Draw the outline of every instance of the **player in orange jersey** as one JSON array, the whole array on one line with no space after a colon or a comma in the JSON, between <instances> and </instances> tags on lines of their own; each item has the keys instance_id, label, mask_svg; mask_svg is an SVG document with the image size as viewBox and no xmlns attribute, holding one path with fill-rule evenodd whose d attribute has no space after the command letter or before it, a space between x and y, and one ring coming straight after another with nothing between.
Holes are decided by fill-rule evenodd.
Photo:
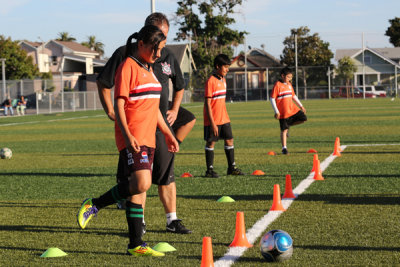
<instances>
[{"instance_id":1,"label":"player in orange jersey","mask_svg":"<svg viewBox=\"0 0 400 267\"><path fill-rule=\"evenodd\" d=\"M228 72L231 61L227 55L219 54L214 60L214 69L213 73L206 83L205 90L205 98L203 114L204 116L204 139L206 142L205 150L207 170L205 176L205 177L218 178L218 174L213 170L214 152L214 145L220 138L224 140L225 144L224 148L228 163L227 175L245 175L242 171L236 167L234 156L233 136L229 117L227 112L225 103L226 97L226 84L225 77Z\"/></svg>"},{"instance_id":2,"label":"player in orange jersey","mask_svg":"<svg viewBox=\"0 0 400 267\"><path fill-rule=\"evenodd\" d=\"M281 79L276 82L273 88L272 94L270 99L273 109L275 113L274 117L279 120L280 124L281 134L280 134L282 146L282 154L288 154L287 145L287 140L289 127L303 123L307 121L306 110L303 106L298 98L295 94L292 86L291 81L293 77L292 71L288 67L284 67L281 72ZM298 105L297 107L295 103Z\"/></svg>"},{"instance_id":3,"label":"player in orange jersey","mask_svg":"<svg viewBox=\"0 0 400 267\"><path fill-rule=\"evenodd\" d=\"M152 184L151 169L156 141L155 136L157 126L165 136L165 141L170 152L178 152L179 145L166 123L159 109L161 86L150 67L160 55L166 41L166 37L160 29L154 25L144 26L138 33L133 34L128 38L125 59L118 67L115 80L115 113L116 117L115 132L116 144L125 169L129 170L130 178L119 183L98 198L89 198L84 200L77 216L79 226L84 229L89 221L101 209L123 199L127 199L126 217L128 225L129 239L128 254L139 256L147 255L154 256L164 256L164 254L153 250L142 241L143 225L143 196ZM136 39L138 41L132 44L132 39Z\"/></svg>"}]
</instances>

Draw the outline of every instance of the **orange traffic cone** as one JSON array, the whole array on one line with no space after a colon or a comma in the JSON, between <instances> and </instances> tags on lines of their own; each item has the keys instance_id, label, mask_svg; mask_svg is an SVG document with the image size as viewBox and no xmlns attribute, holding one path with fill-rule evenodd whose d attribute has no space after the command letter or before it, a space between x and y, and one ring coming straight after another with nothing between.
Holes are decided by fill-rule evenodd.
<instances>
[{"instance_id":1,"label":"orange traffic cone","mask_svg":"<svg viewBox=\"0 0 400 267\"><path fill-rule=\"evenodd\" d=\"M249 243L247 239L245 230L244 213L242 212L237 212L236 221L236 229L234 239L230 245L228 246L231 247L253 247L253 245Z\"/></svg>"},{"instance_id":2,"label":"orange traffic cone","mask_svg":"<svg viewBox=\"0 0 400 267\"><path fill-rule=\"evenodd\" d=\"M279 184L275 184L274 186L273 197L273 202L270 211L286 211L283 207L281 201L280 191L280 187Z\"/></svg>"},{"instance_id":3,"label":"orange traffic cone","mask_svg":"<svg viewBox=\"0 0 400 267\"><path fill-rule=\"evenodd\" d=\"M338 147L340 152L342 152L341 146L340 143L340 139L338 136L335 141L336 143L337 141Z\"/></svg>"},{"instance_id":4,"label":"orange traffic cone","mask_svg":"<svg viewBox=\"0 0 400 267\"><path fill-rule=\"evenodd\" d=\"M203 237L202 252L202 254L201 267L214 267L213 257L212 244L211 237Z\"/></svg>"},{"instance_id":5,"label":"orange traffic cone","mask_svg":"<svg viewBox=\"0 0 400 267\"><path fill-rule=\"evenodd\" d=\"M313 157L313 166L311 172L315 172L316 167L318 159L318 154L314 154Z\"/></svg>"},{"instance_id":6,"label":"orange traffic cone","mask_svg":"<svg viewBox=\"0 0 400 267\"><path fill-rule=\"evenodd\" d=\"M317 163L315 171L314 178L312 179L317 180L324 180L320 167L320 162L321 161L317 160Z\"/></svg>"},{"instance_id":7,"label":"orange traffic cone","mask_svg":"<svg viewBox=\"0 0 400 267\"><path fill-rule=\"evenodd\" d=\"M292 175L288 174L286 176L285 188L285 192L282 198L285 198L292 199L296 198L296 195L293 193L292 188L291 176Z\"/></svg>"},{"instance_id":8,"label":"orange traffic cone","mask_svg":"<svg viewBox=\"0 0 400 267\"><path fill-rule=\"evenodd\" d=\"M338 137L337 137L335 141L334 150L333 155L339 157L341 156L340 141Z\"/></svg>"}]
</instances>

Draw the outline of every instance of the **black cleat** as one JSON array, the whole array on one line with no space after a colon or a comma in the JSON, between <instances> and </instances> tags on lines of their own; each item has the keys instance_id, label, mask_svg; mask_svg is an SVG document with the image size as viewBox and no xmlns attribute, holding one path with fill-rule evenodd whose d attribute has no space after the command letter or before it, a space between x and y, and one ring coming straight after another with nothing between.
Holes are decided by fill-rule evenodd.
<instances>
[{"instance_id":1,"label":"black cleat","mask_svg":"<svg viewBox=\"0 0 400 267\"><path fill-rule=\"evenodd\" d=\"M227 175L245 175L239 168L235 167L233 168L228 168L227 173Z\"/></svg>"},{"instance_id":2,"label":"black cleat","mask_svg":"<svg viewBox=\"0 0 400 267\"><path fill-rule=\"evenodd\" d=\"M282 154L286 155L290 153L288 151L287 148L283 148L282 150Z\"/></svg>"},{"instance_id":3,"label":"black cleat","mask_svg":"<svg viewBox=\"0 0 400 267\"><path fill-rule=\"evenodd\" d=\"M180 234L191 234L192 232L192 231L188 229L182 224L180 219L178 219L173 221L168 225L166 227L166 231L168 232Z\"/></svg>"},{"instance_id":4,"label":"black cleat","mask_svg":"<svg viewBox=\"0 0 400 267\"><path fill-rule=\"evenodd\" d=\"M217 173L212 170L214 169L208 169L206 172L204 177L209 178L218 178L219 176Z\"/></svg>"}]
</instances>

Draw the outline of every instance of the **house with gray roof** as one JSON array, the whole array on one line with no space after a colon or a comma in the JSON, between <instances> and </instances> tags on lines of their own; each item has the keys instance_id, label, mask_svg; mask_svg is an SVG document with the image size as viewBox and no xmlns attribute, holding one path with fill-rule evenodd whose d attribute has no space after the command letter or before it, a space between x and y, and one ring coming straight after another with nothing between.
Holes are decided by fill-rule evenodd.
<instances>
[{"instance_id":1,"label":"house with gray roof","mask_svg":"<svg viewBox=\"0 0 400 267\"><path fill-rule=\"evenodd\" d=\"M272 83L277 79L270 76L272 75L270 74L278 71L283 67L279 60L269 53L262 49L252 48L246 54L242 53L232 59L231 65L228 74L226 75L227 89L228 89L227 96L228 99L241 101L245 99L245 79L247 75L247 92L248 100L255 99L267 99L267 90L272 88Z\"/></svg>"},{"instance_id":2,"label":"house with gray roof","mask_svg":"<svg viewBox=\"0 0 400 267\"><path fill-rule=\"evenodd\" d=\"M354 74L354 85L363 87L364 83L363 77L365 77L365 85L382 85L386 87L386 89L395 88L396 82L394 77L399 77L400 69L400 47L390 48L372 48L366 47L363 49L339 49L336 51L335 60L339 61L342 58L346 56L350 57L354 62L357 67L357 70Z\"/></svg>"}]
</instances>

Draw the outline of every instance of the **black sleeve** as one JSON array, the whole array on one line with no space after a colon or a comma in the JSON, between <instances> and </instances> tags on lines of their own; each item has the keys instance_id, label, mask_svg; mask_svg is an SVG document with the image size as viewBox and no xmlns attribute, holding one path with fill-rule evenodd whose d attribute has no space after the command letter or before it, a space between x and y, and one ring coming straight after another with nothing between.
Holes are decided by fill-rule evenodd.
<instances>
[{"instance_id":1,"label":"black sleeve","mask_svg":"<svg viewBox=\"0 0 400 267\"><path fill-rule=\"evenodd\" d=\"M179 91L185 88L185 81L182 72L180 68L180 65L173 54L171 52L171 54L173 61L173 69L174 67L172 78L171 76L171 80L173 85L173 90L175 91Z\"/></svg>"},{"instance_id":2,"label":"black sleeve","mask_svg":"<svg viewBox=\"0 0 400 267\"><path fill-rule=\"evenodd\" d=\"M115 51L112 56L107 62L100 73L97 78L97 81L101 82L106 88L110 88L110 89L114 86L115 82L115 75L118 67L123 60L124 59L124 55L122 47L121 47Z\"/></svg>"}]
</instances>

